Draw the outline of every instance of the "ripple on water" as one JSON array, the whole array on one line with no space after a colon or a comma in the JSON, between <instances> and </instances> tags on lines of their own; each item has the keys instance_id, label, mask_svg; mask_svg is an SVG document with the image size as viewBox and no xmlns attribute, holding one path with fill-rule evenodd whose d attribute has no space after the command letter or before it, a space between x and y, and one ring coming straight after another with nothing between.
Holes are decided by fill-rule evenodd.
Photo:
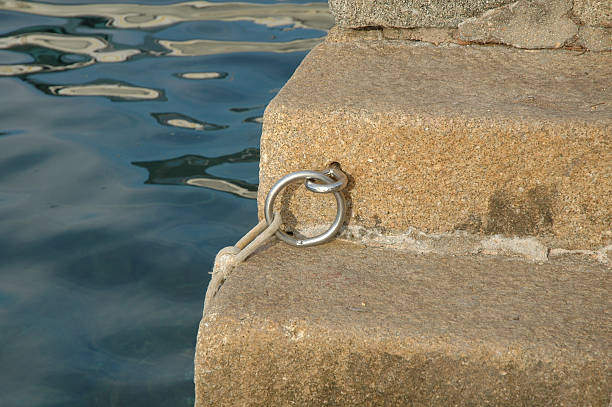
<instances>
[{"instance_id":1,"label":"ripple on water","mask_svg":"<svg viewBox=\"0 0 612 407\"><path fill-rule=\"evenodd\" d=\"M172 159L144 162L132 162L133 165L145 168L149 171L149 177L146 182L151 184L184 185L196 186L230 193L248 199L257 199L257 184L248 182L238 178L211 175L209 169L218 166L228 165L235 166L244 163L259 162L259 150L250 148L234 154L216 157L208 157L193 155L188 155Z\"/></svg>"},{"instance_id":2,"label":"ripple on water","mask_svg":"<svg viewBox=\"0 0 612 407\"><path fill-rule=\"evenodd\" d=\"M3 368L0 390L0 406L193 406L193 349L210 267L219 248L233 243L256 222L258 143L263 109L333 22L325 3L303 4L193 1L170 4L122 4L107 0L89 4L65 0L40 1L0 0L0 93L0 165L0 235L0 364Z\"/></svg>"},{"instance_id":3,"label":"ripple on water","mask_svg":"<svg viewBox=\"0 0 612 407\"><path fill-rule=\"evenodd\" d=\"M0 49L6 49L15 47L34 46L58 51L66 53L81 54L89 56L96 61L105 63L112 62L122 62L135 55L139 54L141 51L136 49L109 50L111 47L109 43L101 38L90 36L44 33L28 33L0 38Z\"/></svg>"},{"instance_id":4,"label":"ripple on water","mask_svg":"<svg viewBox=\"0 0 612 407\"><path fill-rule=\"evenodd\" d=\"M161 125L186 129L198 130L199 131L221 130L226 128L229 126L204 122L180 113L171 112L167 113L150 113L157 121Z\"/></svg>"},{"instance_id":5,"label":"ripple on water","mask_svg":"<svg viewBox=\"0 0 612 407\"><path fill-rule=\"evenodd\" d=\"M73 17L96 16L105 18L109 21L109 25L119 28L153 28L176 24L181 22L198 21L251 21L268 27L289 26L296 28L311 28L321 30L327 30L334 24L326 3L290 4L264 4L241 2L215 2L197 1L163 5L131 4L61 4L38 3L15 0L0 3L0 9L47 16L64 17Z\"/></svg>"},{"instance_id":6,"label":"ripple on water","mask_svg":"<svg viewBox=\"0 0 612 407\"><path fill-rule=\"evenodd\" d=\"M163 91L159 90L133 86L120 83L93 83L81 85L51 85L46 87L46 92L58 96L102 96L110 98L112 100L164 100L164 96Z\"/></svg>"}]
</instances>

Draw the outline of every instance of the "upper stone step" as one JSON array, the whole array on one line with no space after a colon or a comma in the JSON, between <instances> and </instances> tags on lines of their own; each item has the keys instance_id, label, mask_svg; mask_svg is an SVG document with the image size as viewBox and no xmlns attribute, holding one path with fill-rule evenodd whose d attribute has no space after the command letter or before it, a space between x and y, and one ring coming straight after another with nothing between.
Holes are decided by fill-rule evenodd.
<instances>
[{"instance_id":1,"label":"upper stone step","mask_svg":"<svg viewBox=\"0 0 612 407\"><path fill-rule=\"evenodd\" d=\"M440 0L329 0L330 8L335 17L337 25L346 28L389 27L410 29L421 28L449 28L456 39L464 41L482 43L500 43L522 48L558 48L564 46L577 46L596 51L612 51L612 0L464 0L456 1Z\"/></svg>"},{"instance_id":2,"label":"upper stone step","mask_svg":"<svg viewBox=\"0 0 612 407\"><path fill-rule=\"evenodd\" d=\"M550 248L599 250L612 242L612 53L584 53L561 50L528 51L504 47L474 46L434 46L403 41L333 41L333 31L327 41L314 49L265 111L262 135L259 204L261 210L266 193L277 179L291 172L304 169L321 169L331 162L338 162L350 177L349 190L350 204L349 231L363 238L374 232L395 242L411 244L427 252L438 248L446 238L460 235L463 242L495 235L537 238L545 257ZM276 201L283 204L283 221L297 232L328 225L336 214L334 197L315 195L296 186Z\"/></svg>"}]
</instances>

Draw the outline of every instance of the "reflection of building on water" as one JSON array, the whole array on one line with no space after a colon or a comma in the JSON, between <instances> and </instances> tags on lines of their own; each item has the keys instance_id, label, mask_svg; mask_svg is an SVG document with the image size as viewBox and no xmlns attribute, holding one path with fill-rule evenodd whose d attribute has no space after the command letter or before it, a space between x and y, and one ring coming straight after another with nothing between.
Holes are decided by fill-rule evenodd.
<instances>
[{"instance_id":1,"label":"reflection of building on water","mask_svg":"<svg viewBox=\"0 0 612 407\"><path fill-rule=\"evenodd\" d=\"M188 21L248 21L270 27L279 27L306 28L322 30L328 30L333 24L333 19L326 3L292 4L222 3L215 3L203 1L196 1L165 5L117 4L54 4L22 1L16 0L0 0L0 10L7 10L39 15L61 17L101 17L108 20L107 25L119 28L155 28Z\"/></svg>"},{"instance_id":2,"label":"reflection of building on water","mask_svg":"<svg viewBox=\"0 0 612 407\"><path fill-rule=\"evenodd\" d=\"M30 79L25 80L33 85L37 88L45 93L57 96L101 96L110 98L111 100L122 101L151 100L165 100L164 92L160 90L134 86L129 84L118 82L95 81L89 84L77 85L58 85L38 83Z\"/></svg>"},{"instance_id":3,"label":"reflection of building on water","mask_svg":"<svg viewBox=\"0 0 612 407\"><path fill-rule=\"evenodd\" d=\"M138 54L143 54L141 50L132 48L124 49L116 49L106 40L98 37L50 33L27 33L0 38L0 49L20 49L34 58L35 62L27 64L0 64L0 76L10 76L25 75L38 72L50 72L81 68L97 63L112 63L123 62ZM156 40L167 52L148 51L149 55L198 56L243 52L269 52L282 53L308 51L321 42L323 38L309 38L290 41L264 42L234 41L202 40L173 41L165 40ZM221 72L193 72L176 75L182 78L189 79L218 79L227 77L227 73ZM65 56L81 56L82 60L67 63ZM44 62L40 56L44 54Z\"/></svg>"},{"instance_id":4,"label":"reflection of building on water","mask_svg":"<svg viewBox=\"0 0 612 407\"><path fill-rule=\"evenodd\" d=\"M160 91L152 89L115 84L92 84L90 85L66 86L52 86L48 89L54 94L64 96L104 96L117 99L128 99L144 100L159 99L161 95Z\"/></svg>"},{"instance_id":5,"label":"reflection of building on water","mask_svg":"<svg viewBox=\"0 0 612 407\"><path fill-rule=\"evenodd\" d=\"M150 113L157 121L160 125L197 130L219 130L227 128L229 126L204 122L180 113L171 112L169 113Z\"/></svg>"},{"instance_id":6,"label":"reflection of building on water","mask_svg":"<svg viewBox=\"0 0 612 407\"><path fill-rule=\"evenodd\" d=\"M240 107L230 108L229 110L232 112L240 113L245 112L262 109L266 107L265 103L264 105L260 105L248 107Z\"/></svg>"},{"instance_id":7,"label":"reflection of building on water","mask_svg":"<svg viewBox=\"0 0 612 407\"><path fill-rule=\"evenodd\" d=\"M132 56L140 53L142 51L135 49L109 50L110 44L106 41L97 37L44 33L30 33L0 38L0 49L4 49L16 47L31 46L39 47L58 51L69 54L73 53L78 54L86 55L98 62L123 62Z\"/></svg>"},{"instance_id":8,"label":"reflection of building on water","mask_svg":"<svg viewBox=\"0 0 612 407\"><path fill-rule=\"evenodd\" d=\"M233 183L229 181L223 179L209 178L194 178L186 181L186 184L200 187L212 189L220 191L227 192L249 199L257 199L257 190L249 190L239 185Z\"/></svg>"},{"instance_id":9,"label":"reflection of building on water","mask_svg":"<svg viewBox=\"0 0 612 407\"><path fill-rule=\"evenodd\" d=\"M21 48L27 53L34 57L34 63L28 64L14 64L0 65L0 76L9 76L24 75L39 72L48 72L61 71L85 67L97 63L114 63L126 61L131 57L142 52L136 49L128 49L114 50L108 42L100 38L92 36L82 36L48 33L28 33L0 38L0 49ZM81 55L82 60L70 63L66 63L64 59L65 55Z\"/></svg>"},{"instance_id":10,"label":"reflection of building on water","mask_svg":"<svg viewBox=\"0 0 612 407\"><path fill-rule=\"evenodd\" d=\"M228 76L228 73L224 72L189 72L185 73L177 74L178 77L185 79L201 80L212 79L222 79Z\"/></svg>"},{"instance_id":11,"label":"reflection of building on water","mask_svg":"<svg viewBox=\"0 0 612 407\"><path fill-rule=\"evenodd\" d=\"M230 193L242 197L250 199L256 199L257 185L241 180L214 176L207 173L208 169L217 165L255 162L259 162L259 149L249 148L237 153L216 157L207 157L195 155L188 155L172 159L146 162L132 162L133 165L145 168L149 171L149 177L144 183L149 184L180 185L187 185L207 188Z\"/></svg>"},{"instance_id":12,"label":"reflection of building on water","mask_svg":"<svg viewBox=\"0 0 612 407\"><path fill-rule=\"evenodd\" d=\"M256 123L261 124L263 123L263 117L261 116L253 116L255 117L250 117L245 119L244 122L252 123Z\"/></svg>"},{"instance_id":13,"label":"reflection of building on water","mask_svg":"<svg viewBox=\"0 0 612 407\"><path fill-rule=\"evenodd\" d=\"M102 28L101 24L117 28L156 28L189 21L248 21L269 27L279 27L284 30L298 28L304 28L326 31L333 26L333 19L325 3L295 4L212 3L204 1L196 1L165 5L115 4L54 4L13 0L0 0L0 10L56 17L79 17L83 20ZM111 35L79 35L62 30L47 33L45 27L40 27L38 32L19 32L0 38L0 49L13 49L33 57L34 61L29 63L0 64L0 76L24 76L35 73L62 71L86 67L98 63L112 63L123 62L137 55L145 53L149 55L196 56L241 52L273 52L280 53L308 51L321 42L322 38L313 38L268 42L197 40L177 41L153 39L155 51L146 45L126 48L110 43ZM228 75L224 72L189 72L176 75L185 79L221 79ZM166 49L159 53L159 46Z\"/></svg>"}]
</instances>

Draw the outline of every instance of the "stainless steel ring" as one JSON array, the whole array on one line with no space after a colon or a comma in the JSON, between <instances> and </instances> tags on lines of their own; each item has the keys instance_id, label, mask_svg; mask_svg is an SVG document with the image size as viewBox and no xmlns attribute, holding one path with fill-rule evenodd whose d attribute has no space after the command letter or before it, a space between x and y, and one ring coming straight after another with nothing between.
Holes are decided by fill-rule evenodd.
<instances>
[{"instance_id":1,"label":"stainless steel ring","mask_svg":"<svg viewBox=\"0 0 612 407\"><path fill-rule=\"evenodd\" d=\"M284 232L280 230L276 232L276 236L281 240L291 245L302 247L308 247L324 243L329 241L335 237L343 223L346 211L346 205L344 197L338 190L333 192L335 197L337 206L337 213L334 221L327 231L317 236L305 239L296 239L288 235ZM274 202L279 193L289 184L299 182L306 179L314 179L329 184L336 182L322 172L312 171L299 171L287 175L280 179L270 190L267 196L264 209L265 218L268 223L272 222Z\"/></svg>"},{"instance_id":2,"label":"stainless steel ring","mask_svg":"<svg viewBox=\"0 0 612 407\"><path fill-rule=\"evenodd\" d=\"M346 187L348 180L346 174L337 167L331 167L321 172L325 175L329 177L333 177L336 181L328 184L322 184L314 182L312 179L308 179L304 182L305 186L309 191L317 193L328 193L340 191Z\"/></svg>"}]
</instances>

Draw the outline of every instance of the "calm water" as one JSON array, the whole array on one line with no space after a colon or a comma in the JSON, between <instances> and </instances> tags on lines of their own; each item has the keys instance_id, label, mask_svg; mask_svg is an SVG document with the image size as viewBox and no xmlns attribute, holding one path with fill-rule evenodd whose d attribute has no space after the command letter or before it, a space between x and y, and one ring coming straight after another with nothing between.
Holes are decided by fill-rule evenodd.
<instances>
[{"instance_id":1,"label":"calm water","mask_svg":"<svg viewBox=\"0 0 612 407\"><path fill-rule=\"evenodd\" d=\"M0 406L191 406L193 402L193 356L196 333L214 254L222 247L233 243L255 223L261 117L265 106L288 79L306 53L331 24L325 3L301 4L273 3L170 3L159 1L143 4L88 3L56 0L52 3L0 0Z\"/></svg>"}]
</instances>

